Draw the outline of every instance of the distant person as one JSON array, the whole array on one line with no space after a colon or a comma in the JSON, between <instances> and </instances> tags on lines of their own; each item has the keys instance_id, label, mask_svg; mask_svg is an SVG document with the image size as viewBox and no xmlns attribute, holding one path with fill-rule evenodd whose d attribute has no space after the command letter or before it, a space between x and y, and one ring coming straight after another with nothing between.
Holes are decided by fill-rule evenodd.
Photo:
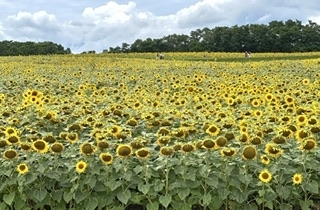
<instances>
[{"instance_id":1,"label":"distant person","mask_svg":"<svg viewBox=\"0 0 320 210\"><path fill-rule=\"evenodd\" d=\"M162 53L160 53L159 58L161 60L165 59L164 58L164 54Z\"/></svg>"},{"instance_id":2,"label":"distant person","mask_svg":"<svg viewBox=\"0 0 320 210\"><path fill-rule=\"evenodd\" d=\"M245 51L245 58L250 58L251 56L250 50L249 52L247 51Z\"/></svg>"}]
</instances>

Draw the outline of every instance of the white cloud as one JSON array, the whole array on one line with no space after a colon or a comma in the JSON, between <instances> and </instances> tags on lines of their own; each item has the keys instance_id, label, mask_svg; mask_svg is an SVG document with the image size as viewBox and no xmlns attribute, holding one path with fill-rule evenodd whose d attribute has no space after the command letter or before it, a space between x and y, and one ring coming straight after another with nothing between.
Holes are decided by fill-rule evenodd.
<instances>
[{"instance_id":1,"label":"white cloud","mask_svg":"<svg viewBox=\"0 0 320 210\"><path fill-rule=\"evenodd\" d=\"M174 0L170 2L151 0L147 1L141 0L129 1L125 0L109 1L97 0L93 1L84 0L75 4L60 0L54 1L34 0L33 5L25 3L17 5L7 0L2 0L0 4L4 9L0 16L0 39L7 39L21 41L52 41L71 48L73 52L81 52L87 50L95 50L99 52L110 47L120 46L124 42L131 44L137 39L158 38L174 33L181 34L189 34L192 30L201 29L205 27L212 28L216 26L228 26L252 23L267 23L273 20L299 19L305 24L310 19L320 24L320 20L318 0L310 0L306 1L294 0L279 1L275 0L249 0L245 1L235 0Z\"/></svg>"}]
</instances>

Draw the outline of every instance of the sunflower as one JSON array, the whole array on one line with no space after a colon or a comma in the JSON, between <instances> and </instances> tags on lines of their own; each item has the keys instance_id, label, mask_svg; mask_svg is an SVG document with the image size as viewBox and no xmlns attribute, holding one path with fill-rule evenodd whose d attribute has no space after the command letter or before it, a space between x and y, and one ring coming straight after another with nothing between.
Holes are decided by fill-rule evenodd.
<instances>
[{"instance_id":1,"label":"sunflower","mask_svg":"<svg viewBox=\"0 0 320 210\"><path fill-rule=\"evenodd\" d=\"M302 183L303 179L303 178L302 174L298 173L295 173L292 178L293 184L298 185Z\"/></svg>"},{"instance_id":2,"label":"sunflower","mask_svg":"<svg viewBox=\"0 0 320 210\"><path fill-rule=\"evenodd\" d=\"M315 138L313 137L309 137L305 139L304 139L302 143L301 144L300 149L304 150L305 151L309 151L315 149L317 146L317 142Z\"/></svg>"},{"instance_id":3,"label":"sunflower","mask_svg":"<svg viewBox=\"0 0 320 210\"><path fill-rule=\"evenodd\" d=\"M254 136L256 137L252 137L250 140L251 144L256 145L260 145L262 142L262 137L258 136Z\"/></svg>"},{"instance_id":4,"label":"sunflower","mask_svg":"<svg viewBox=\"0 0 320 210\"><path fill-rule=\"evenodd\" d=\"M170 147L164 146L165 147L161 147L160 150L160 154L164 156L168 156L173 154L176 150L174 150L174 149ZM181 147L182 149L182 144Z\"/></svg>"},{"instance_id":5,"label":"sunflower","mask_svg":"<svg viewBox=\"0 0 320 210\"><path fill-rule=\"evenodd\" d=\"M150 157L150 150L145 148L142 148L138 149L135 153L137 157L141 159L145 159L149 157Z\"/></svg>"},{"instance_id":6,"label":"sunflower","mask_svg":"<svg viewBox=\"0 0 320 210\"><path fill-rule=\"evenodd\" d=\"M285 103L290 106L294 105L295 103L295 99L294 98L290 96L286 96L285 99Z\"/></svg>"},{"instance_id":7,"label":"sunflower","mask_svg":"<svg viewBox=\"0 0 320 210\"><path fill-rule=\"evenodd\" d=\"M51 145L50 150L55 153L61 153L64 149L64 147L62 143L56 142L55 143Z\"/></svg>"},{"instance_id":8,"label":"sunflower","mask_svg":"<svg viewBox=\"0 0 320 210\"><path fill-rule=\"evenodd\" d=\"M223 156L232 157L236 155L237 151L235 148L231 147L232 148L223 148L220 150L220 154Z\"/></svg>"},{"instance_id":9,"label":"sunflower","mask_svg":"<svg viewBox=\"0 0 320 210\"><path fill-rule=\"evenodd\" d=\"M231 132L226 132L224 135L224 136L228 141L234 139L235 137L235 135Z\"/></svg>"},{"instance_id":10,"label":"sunflower","mask_svg":"<svg viewBox=\"0 0 320 210\"><path fill-rule=\"evenodd\" d=\"M161 136L157 139L157 143L160 147L161 146L167 145L171 140L171 137L169 136Z\"/></svg>"},{"instance_id":11,"label":"sunflower","mask_svg":"<svg viewBox=\"0 0 320 210\"><path fill-rule=\"evenodd\" d=\"M25 151L30 151L32 146L31 145L31 144L27 142L23 142L19 144L20 148Z\"/></svg>"},{"instance_id":12,"label":"sunflower","mask_svg":"<svg viewBox=\"0 0 320 210\"><path fill-rule=\"evenodd\" d=\"M260 106L261 105L261 101L258 99L254 99L251 101L251 105L256 108Z\"/></svg>"},{"instance_id":13,"label":"sunflower","mask_svg":"<svg viewBox=\"0 0 320 210\"><path fill-rule=\"evenodd\" d=\"M109 153L101 153L99 156L100 160L105 164L108 165L112 163L113 161L113 156Z\"/></svg>"},{"instance_id":14,"label":"sunflower","mask_svg":"<svg viewBox=\"0 0 320 210\"><path fill-rule=\"evenodd\" d=\"M118 146L116 150L118 156L122 158L128 157L131 156L132 152L132 147L130 145L122 144Z\"/></svg>"},{"instance_id":15,"label":"sunflower","mask_svg":"<svg viewBox=\"0 0 320 210\"><path fill-rule=\"evenodd\" d=\"M46 153L48 151L49 147L48 143L45 141L41 139L39 139L35 141L32 144L32 148L36 151L42 154Z\"/></svg>"},{"instance_id":16,"label":"sunflower","mask_svg":"<svg viewBox=\"0 0 320 210\"><path fill-rule=\"evenodd\" d=\"M297 130L297 131L295 135L297 140L301 142L306 138L309 137L310 133L306 130L304 129L301 129Z\"/></svg>"},{"instance_id":17,"label":"sunflower","mask_svg":"<svg viewBox=\"0 0 320 210\"><path fill-rule=\"evenodd\" d=\"M237 140L241 142L242 143L248 143L250 140L249 134L246 132L241 132L239 136L238 135Z\"/></svg>"},{"instance_id":18,"label":"sunflower","mask_svg":"<svg viewBox=\"0 0 320 210\"><path fill-rule=\"evenodd\" d=\"M97 145L99 149L107 149L109 147L109 143L105 140L99 140L98 142L97 140Z\"/></svg>"},{"instance_id":19,"label":"sunflower","mask_svg":"<svg viewBox=\"0 0 320 210\"><path fill-rule=\"evenodd\" d=\"M273 136L272 141L277 144L282 144L286 142L286 138L284 136L278 135L274 137Z\"/></svg>"},{"instance_id":20,"label":"sunflower","mask_svg":"<svg viewBox=\"0 0 320 210\"><path fill-rule=\"evenodd\" d=\"M227 139L226 137L222 136L221 136L217 138L216 141L217 146L222 147L226 145L228 140Z\"/></svg>"},{"instance_id":21,"label":"sunflower","mask_svg":"<svg viewBox=\"0 0 320 210\"><path fill-rule=\"evenodd\" d=\"M11 134L6 137L6 141L8 145L12 145L13 143L13 145L21 143L20 142L20 137L16 134Z\"/></svg>"},{"instance_id":22,"label":"sunflower","mask_svg":"<svg viewBox=\"0 0 320 210\"><path fill-rule=\"evenodd\" d=\"M265 151L269 156L277 158L277 156L278 158L281 154L282 156L283 150L279 148L273 143L267 143L265 147Z\"/></svg>"},{"instance_id":23,"label":"sunflower","mask_svg":"<svg viewBox=\"0 0 320 210\"><path fill-rule=\"evenodd\" d=\"M77 142L78 140L78 133L74 132L70 132L72 133L67 133L66 138L67 140L73 144Z\"/></svg>"},{"instance_id":24,"label":"sunflower","mask_svg":"<svg viewBox=\"0 0 320 210\"><path fill-rule=\"evenodd\" d=\"M210 125L209 126L206 130L206 134L207 133L212 136L217 136L219 134L220 130L221 129L214 124L212 124Z\"/></svg>"},{"instance_id":25,"label":"sunflower","mask_svg":"<svg viewBox=\"0 0 320 210\"><path fill-rule=\"evenodd\" d=\"M125 123L128 125L133 127L138 125L138 123L136 119L135 118L131 118Z\"/></svg>"},{"instance_id":26,"label":"sunflower","mask_svg":"<svg viewBox=\"0 0 320 210\"><path fill-rule=\"evenodd\" d=\"M11 160L17 157L18 155L17 151L13 149L8 149L10 150L5 150L3 154L3 157L8 160Z\"/></svg>"},{"instance_id":27,"label":"sunflower","mask_svg":"<svg viewBox=\"0 0 320 210\"><path fill-rule=\"evenodd\" d=\"M299 115L296 117L296 121L299 126L305 125L308 121L308 119L306 115Z\"/></svg>"},{"instance_id":28,"label":"sunflower","mask_svg":"<svg viewBox=\"0 0 320 210\"><path fill-rule=\"evenodd\" d=\"M8 144L6 140L0 140L0 148L6 147Z\"/></svg>"},{"instance_id":29,"label":"sunflower","mask_svg":"<svg viewBox=\"0 0 320 210\"><path fill-rule=\"evenodd\" d=\"M79 173L84 173L87 167L87 163L86 162L81 160L82 161L77 162L76 167L76 171Z\"/></svg>"},{"instance_id":30,"label":"sunflower","mask_svg":"<svg viewBox=\"0 0 320 210\"><path fill-rule=\"evenodd\" d=\"M243 150L242 155L243 159L247 160L251 160L256 158L255 157L257 156L257 151L255 147L250 145L251 146L246 146Z\"/></svg>"},{"instance_id":31,"label":"sunflower","mask_svg":"<svg viewBox=\"0 0 320 210\"><path fill-rule=\"evenodd\" d=\"M266 169L265 169L261 171L259 175L259 179L263 182L265 183L269 183L270 182L272 178L272 174Z\"/></svg>"},{"instance_id":32,"label":"sunflower","mask_svg":"<svg viewBox=\"0 0 320 210\"><path fill-rule=\"evenodd\" d=\"M95 149L93 145L87 142L83 143L80 145L80 153L84 155L90 155L94 153L95 151Z\"/></svg>"},{"instance_id":33,"label":"sunflower","mask_svg":"<svg viewBox=\"0 0 320 210\"><path fill-rule=\"evenodd\" d=\"M5 132L6 137L7 136L14 135L18 135L18 132L15 128L11 127L7 127L4 132Z\"/></svg>"},{"instance_id":34,"label":"sunflower","mask_svg":"<svg viewBox=\"0 0 320 210\"><path fill-rule=\"evenodd\" d=\"M270 162L270 160L268 156L267 155L263 155L261 156L260 157L261 161L264 165L268 165Z\"/></svg>"},{"instance_id":35,"label":"sunflower","mask_svg":"<svg viewBox=\"0 0 320 210\"><path fill-rule=\"evenodd\" d=\"M202 144L200 148L203 146L207 149L212 149L216 148L217 144L216 146L216 142L211 139L206 139L201 142Z\"/></svg>"},{"instance_id":36,"label":"sunflower","mask_svg":"<svg viewBox=\"0 0 320 210\"><path fill-rule=\"evenodd\" d=\"M182 145L181 150L186 153L193 151L195 148L193 144L189 143L186 143Z\"/></svg>"},{"instance_id":37,"label":"sunflower","mask_svg":"<svg viewBox=\"0 0 320 210\"><path fill-rule=\"evenodd\" d=\"M171 134L170 133L170 132L167 128L163 127L159 128L159 130L157 132L158 137L159 136L163 136Z\"/></svg>"},{"instance_id":38,"label":"sunflower","mask_svg":"<svg viewBox=\"0 0 320 210\"><path fill-rule=\"evenodd\" d=\"M49 143L54 143L56 140L54 136L52 135L54 134L47 134L47 135L43 137L43 141L44 140Z\"/></svg>"},{"instance_id":39,"label":"sunflower","mask_svg":"<svg viewBox=\"0 0 320 210\"><path fill-rule=\"evenodd\" d=\"M29 170L28 166L26 165L28 164L23 163L21 165L20 163L17 167L17 172L18 170L19 174L23 174L22 175L27 173Z\"/></svg>"}]
</instances>

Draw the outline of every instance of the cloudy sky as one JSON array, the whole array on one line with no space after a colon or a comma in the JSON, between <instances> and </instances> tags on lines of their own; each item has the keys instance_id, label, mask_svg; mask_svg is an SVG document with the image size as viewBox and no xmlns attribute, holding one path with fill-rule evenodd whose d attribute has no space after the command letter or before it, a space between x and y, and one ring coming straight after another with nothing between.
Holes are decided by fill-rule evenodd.
<instances>
[{"instance_id":1,"label":"cloudy sky","mask_svg":"<svg viewBox=\"0 0 320 210\"><path fill-rule=\"evenodd\" d=\"M74 54L84 51L91 50L99 52L110 47L120 46L124 43L132 44L136 39L159 38L173 33L189 35L191 31L208 27L242 25L255 23L260 24L267 24L273 20L284 21L289 19L302 21L305 25L310 19L320 25L320 7L319 0L202 0L116 0L112 1L100 0L28 0L0 0L1 9L0 18L0 40L31 41L51 41L70 48Z\"/></svg>"}]
</instances>

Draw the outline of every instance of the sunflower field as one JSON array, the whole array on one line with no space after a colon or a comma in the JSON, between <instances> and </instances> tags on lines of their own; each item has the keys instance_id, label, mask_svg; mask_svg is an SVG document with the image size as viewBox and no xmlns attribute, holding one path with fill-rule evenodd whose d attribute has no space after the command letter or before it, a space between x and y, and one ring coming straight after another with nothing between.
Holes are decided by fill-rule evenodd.
<instances>
[{"instance_id":1,"label":"sunflower field","mask_svg":"<svg viewBox=\"0 0 320 210\"><path fill-rule=\"evenodd\" d=\"M277 209L320 209L319 183L320 179L320 152L318 146L320 134L320 54L314 54L312 59L277 59L277 56L299 56L299 54L255 54L255 58L273 56L272 60L245 59L241 53L180 53L166 54L166 60L156 60L154 54L119 54L7 57L0 57L0 201L0 209L9 210L53 209L122 210L162 210L166 209L197 210L244 209L248 210ZM233 57L242 60L235 62L224 62L219 60ZM183 58L204 58L213 60L192 60Z\"/></svg>"}]
</instances>

